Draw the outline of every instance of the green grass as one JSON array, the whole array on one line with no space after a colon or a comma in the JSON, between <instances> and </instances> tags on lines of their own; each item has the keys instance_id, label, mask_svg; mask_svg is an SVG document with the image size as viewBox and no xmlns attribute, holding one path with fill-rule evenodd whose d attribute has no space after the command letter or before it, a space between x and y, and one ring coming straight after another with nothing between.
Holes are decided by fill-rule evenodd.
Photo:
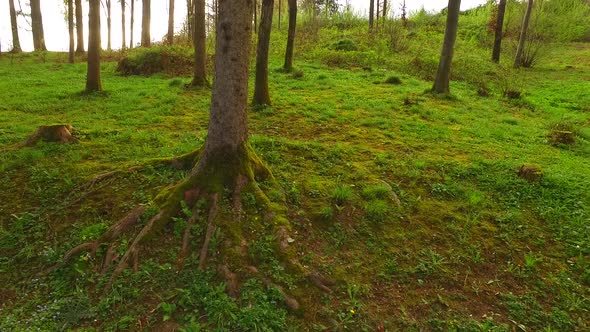
<instances>
[{"instance_id":1,"label":"green grass","mask_svg":"<svg viewBox=\"0 0 590 332\"><path fill-rule=\"evenodd\" d=\"M64 55L0 57L0 151L0 330L122 330L153 329L172 323L190 330L321 330L325 328L356 330L420 330L509 331L519 324L531 330L584 330L589 328L590 236L590 137L587 44L562 44L552 49L535 68L516 72L488 63L488 51L461 37L456 54L457 79L451 83L452 98L440 98L426 94L429 58L436 59L438 48L420 45L439 45L441 32L420 30L403 53L391 54L386 45L366 39L360 28L342 29L328 25L316 35L301 28L296 65L302 76L269 70L273 107L249 113L252 144L259 155L267 162L284 191L268 194L286 199L293 241L302 263L318 270L336 281L333 294L299 292L299 281L272 256L273 238L263 238L250 245L262 272L293 293L304 304L304 315L289 314L275 290L252 279L246 281L239 301L228 297L214 271L197 272L198 257L190 256L180 273L173 268L187 216L180 217L142 260L137 273L125 272L106 295L99 294L109 276L100 274L98 259L85 256L48 274L38 274L58 262L68 249L96 236L136 205L152 201L159 191L183 178L185 173L157 166L124 173L82 197L79 188L95 175L193 151L204 143L207 128L210 90L184 90L190 78L118 76L113 61L102 64L104 94L81 96L85 75L85 64L66 65ZM80 145L41 144L32 148L18 147L39 125L68 122L76 127ZM553 147L546 137L553 128L566 125L576 130L576 145ZM546 176L538 183L530 184L515 175L524 162L541 166ZM274 34L270 69L281 68L284 31ZM501 97L505 86L516 87L524 94L518 101ZM484 99L476 93L483 77L491 94ZM331 45L343 39L356 50L335 50ZM256 197L243 196L244 208L256 205ZM418 55L425 67L416 69L408 65ZM202 223L192 231L196 240L204 234ZM404 84L382 84L392 77L399 78ZM123 238L118 249L127 247L129 239Z\"/></svg>"}]
</instances>

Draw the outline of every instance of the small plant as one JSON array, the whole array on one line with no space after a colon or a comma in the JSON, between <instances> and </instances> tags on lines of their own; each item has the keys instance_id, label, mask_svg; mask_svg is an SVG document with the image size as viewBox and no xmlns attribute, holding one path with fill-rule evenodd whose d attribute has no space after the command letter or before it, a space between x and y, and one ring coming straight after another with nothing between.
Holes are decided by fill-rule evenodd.
<instances>
[{"instance_id":1,"label":"small plant","mask_svg":"<svg viewBox=\"0 0 590 332\"><path fill-rule=\"evenodd\" d=\"M352 190L350 186L342 185L338 185L332 192L331 197L335 204L341 205L349 201L353 194Z\"/></svg>"},{"instance_id":2,"label":"small plant","mask_svg":"<svg viewBox=\"0 0 590 332\"><path fill-rule=\"evenodd\" d=\"M538 256L531 252L524 254L524 268L528 270L532 270L536 268L538 264L542 261L542 257Z\"/></svg>"},{"instance_id":3,"label":"small plant","mask_svg":"<svg viewBox=\"0 0 590 332\"><path fill-rule=\"evenodd\" d=\"M415 272L421 275L428 276L444 270L446 262L445 258L432 249L428 248L429 249L423 249L419 254L419 258L420 260L415 268Z\"/></svg>"},{"instance_id":4,"label":"small plant","mask_svg":"<svg viewBox=\"0 0 590 332\"><path fill-rule=\"evenodd\" d=\"M402 84L402 80L399 77L395 76L389 76L385 81L386 85L387 84L399 85Z\"/></svg>"},{"instance_id":5,"label":"small plant","mask_svg":"<svg viewBox=\"0 0 590 332\"><path fill-rule=\"evenodd\" d=\"M343 39L333 44L333 48L338 51L356 51L357 47L353 41L349 39Z\"/></svg>"},{"instance_id":6,"label":"small plant","mask_svg":"<svg viewBox=\"0 0 590 332\"><path fill-rule=\"evenodd\" d=\"M373 200L365 204L364 209L366 215L369 220L377 222L383 222L390 210L389 204L383 200Z\"/></svg>"},{"instance_id":7,"label":"small plant","mask_svg":"<svg viewBox=\"0 0 590 332\"><path fill-rule=\"evenodd\" d=\"M387 199L391 194L392 189L387 185L383 183L378 184L365 187L362 191L362 196L367 199L371 200L376 199Z\"/></svg>"},{"instance_id":8,"label":"small plant","mask_svg":"<svg viewBox=\"0 0 590 332\"><path fill-rule=\"evenodd\" d=\"M293 72L292 77L295 79L300 79L304 77L304 72L300 70L297 70Z\"/></svg>"},{"instance_id":9,"label":"small plant","mask_svg":"<svg viewBox=\"0 0 590 332\"><path fill-rule=\"evenodd\" d=\"M176 311L176 304L163 302L163 303L160 304L160 309L162 310L163 316L163 321L167 321L171 318L172 314Z\"/></svg>"}]
</instances>

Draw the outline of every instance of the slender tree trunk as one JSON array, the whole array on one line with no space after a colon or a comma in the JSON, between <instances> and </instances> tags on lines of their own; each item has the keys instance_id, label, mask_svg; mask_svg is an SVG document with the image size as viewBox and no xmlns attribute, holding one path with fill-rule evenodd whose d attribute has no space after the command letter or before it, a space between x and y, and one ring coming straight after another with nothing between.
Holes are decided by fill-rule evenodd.
<instances>
[{"instance_id":1,"label":"slender tree trunk","mask_svg":"<svg viewBox=\"0 0 590 332\"><path fill-rule=\"evenodd\" d=\"M454 53L454 48L457 35L459 14L460 14L460 6L461 0L449 0L448 5L448 9L446 27L444 40L437 73L433 88L433 92L440 93L450 93L449 85L452 61Z\"/></svg>"},{"instance_id":2,"label":"slender tree trunk","mask_svg":"<svg viewBox=\"0 0 590 332\"><path fill-rule=\"evenodd\" d=\"M383 12L382 16L384 23L386 20L388 15L387 0L383 0Z\"/></svg>"},{"instance_id":3,"label":"slender tree trunk","mask_svg":"<svg viewBox=\"0 0 590 332\"><path fill-rule=\"evenodd\" d=\"M34 51L46 51L43 26L41 9L40 4L40 0L30 0L31 12L31 21L33 37L34 47Z\"/></svg>"},{"instance_id":4,"label":"slender tree trunk","mask_svg":"<svg viewBox=\"0 0 590 332\"><path fill-rule=\"evenodd\" d=\"M374 4L375 4L374 1L376 0L370 0L369 11L369 31L371 32L373 31L374 23L374 9L375 11Z\"/></svg>"},{"instance_id":5,"label":"slender tree trunk","mask_svg":"<svg viewBox=\"0 0 590 332\"><path fill-rule=\"evenodd\" d=\"M106 0L107 14L107 35L108 33L107 42L107 50L110 51L112 50L111 38L112 34L111 13L111 8L112 0Z\"/></svg>"},{"instance_id":6,"label":"slender tree trunk","mask_svg":"<svg viewBox=\"0 0 590 332\"><path fill-rule=\"evenodd\" d=\"M194 68L194 76L192 82L192 86L203 86L208 85L206 70L206 0L194 0L194 18L193 25L195 28L193 33L194 51L195 51L194 56L195 63Z\"/></svg>"},{"instance_id":7,"label":"slender tree trunk","mask_svg":"<svg viewBox=\"0 0 590 332\"><path fill-rule=\"evenodd\" d=\"M258 11L257 6L258 0L253 0L254 4L253 8L254 24L254 32L257 33L258 26L258 22L257 11Z\"/></svg>"},{"instance_id":8,"label":"slender tree trunk","mask_svg":"<svg viewBox=\"0 0 590 332\"><path fill-rule=\"evenodd\" d=\"M284 71L292 71L293 67L293 59L295 36L296 32L297 16L297 0L288 0L289 12L289 17L288 34L286 51L285 56Z\"/></svg>"},{"instance_id":9,"label":"slender tree trunk","mask_svg":"<svg viewBox=\"0 0 590 332\"><path fill-rule=\"evenodd\" d=\"M281 27L281 22L282 6L282 0L279 0L278 3L278 27L279 31Z\"/></svg>"},{"instance_id":10,"label":"slender tree trunk","mask_svg":"<svg viewBox=\"0 0 590 332\"><path fill-rule=\"evenodd\" d=\"M174 11L175 1L173 0L169 0L169 15L168 24L167 41L169 45L172 45L174 41Z\"/></svg>"},{"instance_id":11,"label":"slender tree trunk","mask_svg":"<svg viewBox=\"0 0 590 332\"><path fill-rule=\"evenodd\" d=\"M262 5L261 20L259 30L256 64L256 69L255 88L253 102L254 105L270 105L271 103L268 84L268 62L270 38L274 5L274 0L263 0Z\"/></svg>"},{"instance_id":12,"label":"slender tree trunk","mask_svg":"<svg viewBox=\"0 0 590 332\"><path fill-rule=\"evenodd\" d=\"M497 17L495 29L495 36L493 49L492 56L492 61L499 64L501 52L501 46L503 34L503 29L504 19L506 7L506 0L500 0L498 6Z\"/></svg>"},{"instance_id":13,"label":"slender tree trunk","mask_svg":"<svg viewBox=\"0 0 590 332\"><path fill-rule=\"evenodd\" d=\"M18 33L18 28L17 17L15 8L14 4L14 0L9 0L9 5L11 25L12 35L12 53L20 53L22 50L20 45L20 41Z\"/></svg>"},{"instance_id":14,"label":"slender tree trunk","mask_svg":"<svg viewBox=\"0 0 590 332\"><path fill-rule=\"evenodd\" d=\"M187 29L188 39L193 41L194 44L194 13L195 9L194 5L193 0L188 0L186 1L187 7L186 27Z\"/></svg>"},{"instance_id":15,"label":"slender tree trunk","mask_svg":"<svg viewBox=\"0 0 590 332\"><path fill-rule=\"evenodd\" d=\"M84 34L84 25L83 20L84 22L83 13L82 0L75 0L75 5L76 27L77 41L76 54L81 55L85 53Z\"/></svg>"},{"instance_id":16,"label":"slender tree trunk","mask_svg":"<svg viewBox=\"0 0 590 332\"><path fill-rule=\"evenodd\" d=\"M530 18L534 4L534 0L528 0L528 3L524 18L522 25L519 41L514 64L514 68L519 68L522 64L522 58L525 46Z\"/></svg>"},{"instance_id":17,"label":"slender tree trunk","mask_svg":"<svg viewBox=\"0 0 590 332\"><path fill-rule=\"evenodd\" d=\"M141 47L151 47L151 37L150 33L151 23L150 25L151 17L151 0L143 0L142 19L142 28Z\"/></svg>"},{"instance_id":18,"label":"slender tree trunk","mask_svg":"<svg viewBox=\"0 0 590 332\"><path fill-rule=\"evenodd\" d=\"M75 59L74 28L74 7L73 0L68 0L68 19L69 41L69 61L70 63L74 63Z\"/></svg>"},{"instance_id":19,"label":"slender tree trunk","mask_svg":"<svg viewBox=\"0 0 590 332\"><path fill-rule=\"evenodd\" d=\"M122 39L122 43L121 50L125 50L126 46L126 27L125 4L125 0L120 0L121 8L121 13Z\"/></svg>"},{"instance_id":20,"label":"slender tree trunk","mask_svg":"<svg viewBox=\"0 0 590 332\"><path fill-rule=\"evenodd\" d=\"M101 41L100 30L100 0L89 0L89 33L88 48L87 71L86 92L92 92L101 91L102 89L100 74L100 45Z\"/></svg>"},{"instance_id":21,"label":"slender tree trunk","mask_svg":"<svg viewBox=\"0 0 590 332\"><path fill-rule=\"evenodd\" d=\"M131 5L130 10L131 11L130 16L130 42L129 47L131 50L134 46L134 14L135 0L129 0L131 1Z\"/></svg>"},{"instance_id":22,"label":"slender tree trunk","mask_svg":"<svg viewBox=\"0 0 590 332\"><path fill-rule=\"evenodd\" d=\"M203 155L195 170L202 170L212 167L224 166L217 163L239 160L248 139L247 112L248 82L251 36L252 28L252 1L246 0L219 0L219 21L216 42L215 69L215 78L213 88L208 134Z\"/></svg>"}]
</instances>

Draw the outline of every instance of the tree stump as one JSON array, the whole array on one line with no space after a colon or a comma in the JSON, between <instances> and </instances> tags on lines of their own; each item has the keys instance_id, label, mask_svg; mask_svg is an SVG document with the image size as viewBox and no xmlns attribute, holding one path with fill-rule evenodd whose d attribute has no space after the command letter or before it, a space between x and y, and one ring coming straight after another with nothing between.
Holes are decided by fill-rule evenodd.
<instances>
[{"instance_id":1,"label":"tree stump","mask_svg":"<svg viewBox=\"0 0 590 332\"><path fill-rule=\"evenodd\" d=\"M562 130L556 130L551 132L548 136L549 139L551 144L552 145L556 146L562 144L568 145L575 144L575 141L576 142L574 133L572 131Z\"/></svg>"},{"instance_id":2,"label":"tree stump","mask_svg":"<svg viewBox=\"0 0 590 332\"><path fill-rule=\"evenodd\" d=\"M75 137L71 136L74 129L71 125L51 125L47 126L40 126L27 140L24 145L29 147L37 144L37 142L41 140L46 142L65 143L77 143L78 141Z\"/></svg>"},{"instance_id":3,"label":"tree stump","mask_svg":"<svg viewBox=\"0 0 590 332\"><path fill-rule=\"evenodd\" d=\"M518 175L519 177L524 179L531 183L538 182L543 178L544 173L542 169L538 166L530 164L524 164L519 168Z\"/></svg>"}]
</instances>

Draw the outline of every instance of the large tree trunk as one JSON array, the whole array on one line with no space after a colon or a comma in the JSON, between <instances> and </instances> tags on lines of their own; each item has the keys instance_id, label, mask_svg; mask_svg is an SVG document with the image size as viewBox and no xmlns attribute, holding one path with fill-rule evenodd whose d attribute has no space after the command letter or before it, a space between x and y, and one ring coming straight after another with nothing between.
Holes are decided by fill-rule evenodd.
<instances>
[{"instance_id":1,"label":"large tree trunk","mask_svg":"<svg viewBox=\"0 0 590 332\"><path fill-rule=\"evenodd\" d=\"M34 51L45 51L46 49L45 43L43 26L41 9L40 4L40 0L30 0L31 12L31 21L33 37L34 47Z\"/></svg>"},{"instance_id":2,"label":"large tree trunk","mask_svg":"<svg viewBox=\"0 0 590 332\"><path fill-rule=\"evenodd\" d=\"M121 50L124 50L126 47L126 24L125 7L125 0L120 0L121 8L121 15L122 39L122 43Z\"/></svg>"},{"instance_id":3,"label":"large tree trunk","mask_svg":"<svg viewBox=\"0 0 590 332\"><path fill-rule=\"evenodd\" d=\"M151 38L150 31L151 23L150 25L151 17L151 0L143 0L142 19L142 29L141 46L146 47L151 47Z\"/></svg>"},{"instance_id":4,"label":"large tree trunk","mask_svg":"<svg viewBox=\"0 0 590 332\"><path fill-rule=\"evenodd\" d=\"M173 0L169 0L169 15L168 24L167 41L169 45L173 45L174 39L174 11L175 1Z\"/></svg>"},{"instance_id":5,"label":"large tree trunk","mask_svg":"<svg viewBox=\"0 0 590 332\"><path fill-rule=\"evenodd\" d=\"M284 71L292 71L293 67L293 59L295 36L296 32L297 16L297 0L288 0L289 12L288 36L285 56Z\"/></svg>"},{"instance_id":6,"label":"large tree trunk","mask_svg":"<svg viewBox=\"0 0 590 332\"><path fill-rule=\"evenodd\" d=\"M83 13L82 0L75 0L75 5L76 27L77 41L76 54L80 55L85 53L84 36L84 25L83 20L84 22Z\"/></svg>"},{"instance_id":7,"label":"large tree trunk","mask_svg":"<svg viewBox=\"0 0 590 332\"><path fill-rule=\"evenodd\" d=\"M73 0L68 0L68 19L69 41L69 61L70 63L74 63L75 59L75 54L74 33L74 9Z\"/></svg>"},{"instance_id":8,"label":"large tree trunk","mask_svg":"<svg viewBox=\"0 0 590 332\"><path fill-rule=\"evenodd\" d=\"M88 49L87 70L86 93L94 92L102 90L100 74L100 51L101 47L100 45L101 41L100 30L100 0L89 0L89 30Z\"/></svg>"},{"instance_id":9,"label":"large tree trunk","mask_svg":"<svg viewBox=\"0 0 590 332\"><path fill-rule=\"evenodd\" d=\"M272 21L274 5L274 0L263 0L262 5L261 20L259 30L257 51L256 64L255 88L253 102L254 105L271 105L268 83L268 65L270 37L272 25Z\"/></svg>"},{"instance_id":10,"label":"large tree trunk","mask_svg":"<svg viewBox=\"0 0 590 332\"><path fill-rule=\"evenodd\" d=\"M107 35L108 33L107 40L107 50L110 51L112 50L112 46L111 39L112 33L111 8L112 0L106 0L107 16Z\"/></svg>"},{"instance_id":11,"label":"large tree trunk","mask_svg":"<svg viewBox=\"0 0 590 332\"><path fill-rule=\"evenodd\" d=\"M133 38L134 32L134 14L135 0L129 0L131 1L131 5L130 10L131 10L130 17L130 44L129 48L132 49L134 46L134 36Z\"/></svg>"},{"instance_id":12,"label":"large tree trunk","mask_svg":"<svg viewBox=\"0 0 590 332\"><path fill-rule=\"evenodd\" d=\"M12 53L20 53L22 50L20 45L20 41L18 33L18 28L17 17L15 8L14 4L14 0L9 0L9 5L11 25L12 35Z\"/></svg>"},{"instance_id":13,"label":"large tree trunk","mask_svg":"<svg viewBox=\"0 0 590 332\"><path fill-rule=\"evenodd\" d=\"M501 51L501 46L503 34L503 29L504 19L506 7L506 0L500 0L498 5L495 32L494 47L493 45L492 60L494 62L499 63L500 59Z\"/></svg>"},{"instance_id":14,"label":"large tree trunk","mask_svg":"<svg viewBox=\"0 0 590 332\"><path fill-rule=\"evenodd\" d=\"M374 18L375 4L375 0L370 0L369 11L369 31L372 32L373 30L374 22Z\"/></svg>"},{"instance_id":15,"label":"large tree trunk","mask_svg":"<svg viewBox=\"0 0 590 332\"><path fill-rule=\"evenodd\" d=\"M193 33L194 53L194 58L195 62L194 67L194 76L191 84L194 86L204 86L208 84L206 72L206 6L205 0L194 0L194 8L193 23L194 29Z\"/></svg>"},{"instance_id":16,"label":"large tree trunk","mask_svg":"<svg viewBox=\"0 0 590 332\"><path fill-rule=\"evenodd\" d=\"M448 5L448 9L446 27L443 45L438 68L436 77L433 88L433 92L440 93L450 93L449 86L451 68L454 52L454 48L456 40L458 27L458 22L460 11L460 6L461 0L449 0Z\"/></svg>"},{"instance_id":17,"label":"large tree trunk","mask_svg":"<svg viewBox=\"0 0 590 332\"><path fill-rule=\"evenodd\" d=\"M528 0L528 3L522 25L519 41L514 64L514 68L519 68L522 64L522 58L524 51L530 19L534 3L534 0Z\"/></svg>"}]
</instances>

